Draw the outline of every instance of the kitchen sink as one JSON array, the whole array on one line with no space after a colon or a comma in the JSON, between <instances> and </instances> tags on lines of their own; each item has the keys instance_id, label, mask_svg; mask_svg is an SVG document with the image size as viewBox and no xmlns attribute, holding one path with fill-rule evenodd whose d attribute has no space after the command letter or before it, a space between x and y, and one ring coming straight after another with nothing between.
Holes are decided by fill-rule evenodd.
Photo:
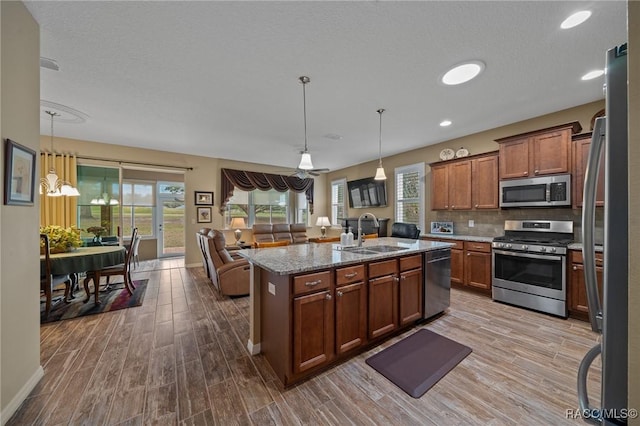
<instances>
[{"instance_id":1,"label":"kitchen sink","mask_svg":"<svg viewBox=\"0 0 640 426\"><path fill-rule=\"evenodd\" d=\"M380 245L378 246L366 247L367 250L373 251L379 253L381 253L392 252L409 249L406 247L402 247L386 245Z\"/></svg>"},{"instance_id":2,"label":"kitchen sink","mask_svg":"<svg viewBox=\"0 0 640 426\"><path fill-rule=\"evenodd\" d=\"M346 247L341 250L346 251L351 253L360 254L377 254L380 252L372 251L368 248L360 247Z\"/></svg>"}]
</instances>

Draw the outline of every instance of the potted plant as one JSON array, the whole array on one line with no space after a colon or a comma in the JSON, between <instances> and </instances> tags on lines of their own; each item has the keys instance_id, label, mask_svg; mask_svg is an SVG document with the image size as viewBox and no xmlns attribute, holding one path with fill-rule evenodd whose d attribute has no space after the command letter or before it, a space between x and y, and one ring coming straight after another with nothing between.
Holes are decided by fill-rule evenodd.
<instances>
[{"instance_id":1,"label":"potted plant","mask_svg":"<svg viewBox=\"0 0 640 426\"><path fill-rule=\"evenodd\" d=\"M49 226L40 227L40 233L48 235L49 240L50 250L51 253L59 253L73 250L81 245L80 230L74 227L65 228L57 225L47 225ZM44 243L42 240L40 246L42 252L44 249Z\"/></svg>"},{"instance_id":2,"label":"potted plant","mask_svg":"<svg viewBox=\"0 0 640 426\"><path fill-rule=\"evenodd\" d=\"M107 235L108 231L107 227L101 226L93 226L86 229L86 232L91 233L94 235L94 242L99 242L101 239L101 237Z\"/></svg>"}]
</instances>

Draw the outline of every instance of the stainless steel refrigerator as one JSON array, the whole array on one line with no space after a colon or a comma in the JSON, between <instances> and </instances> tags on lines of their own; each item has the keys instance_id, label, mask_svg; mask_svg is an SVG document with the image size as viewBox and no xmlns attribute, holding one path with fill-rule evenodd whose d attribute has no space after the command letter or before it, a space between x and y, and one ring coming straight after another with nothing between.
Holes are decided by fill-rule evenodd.
<instances>
[{"instance_id":1,"label":"stainless steel refrigerator","mask_svg":"<svg viewBox=\"0 0 640 426\"><path fill-rule=\"evenodd\" d=\"M608 50L606 57L606 70L605 85L606 101L605 116L596 120L585 177L582 229L584 268L591 326L593 330L602 334L601 342L589 351L581 362L578 374L578 394L580 409L587 414L584 419L594 424L613 425L626 424L628 375L628 178L627 146L628 142L627 111L627 44ZM594 241L595 217L595 196L601 160L605 162L604 258L603 274L604 278L602 301L597 288ZM599 354L602 362L601 406L591 407L587 393L587 374L593 361Z\"/></svg>"}]
</instances>

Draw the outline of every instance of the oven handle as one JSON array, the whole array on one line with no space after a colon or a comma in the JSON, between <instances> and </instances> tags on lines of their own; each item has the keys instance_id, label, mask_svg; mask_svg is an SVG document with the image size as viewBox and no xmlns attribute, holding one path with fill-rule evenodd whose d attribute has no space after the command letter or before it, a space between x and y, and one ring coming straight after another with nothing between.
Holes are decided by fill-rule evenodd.
<instances>
[{"instance_id":1,"label":"oven handle","mask_svg":"<svg viewBox=\"0 0 640 426\"><path fill-rule=\"evenodd\" d=\"M591 327L594 332L602 332L602 324L603 312L597 285L597 278L595 260L595 246L594 242L595 224L596 195L601 156L604 146L606 117L599 117L595 122L587 165L585 170L584 193L582 216L582 236L583 246L582 251L583 255L585 282Z\"/></svg>"},{"instance_id":2,"label":"oven handle","mask_svg":"<svg viewBox=\"0 0 640 426\"><path fill-rule=\"evenodd\" d=\"M510 251L496 250L494 248L493 253L495 254L499 254L508 256L523 257L537 259L552 260L556 260L560 261L563 259L562 256L554 255L541 255L526 253L514 252Z\"/></svg>"}]
</instances>

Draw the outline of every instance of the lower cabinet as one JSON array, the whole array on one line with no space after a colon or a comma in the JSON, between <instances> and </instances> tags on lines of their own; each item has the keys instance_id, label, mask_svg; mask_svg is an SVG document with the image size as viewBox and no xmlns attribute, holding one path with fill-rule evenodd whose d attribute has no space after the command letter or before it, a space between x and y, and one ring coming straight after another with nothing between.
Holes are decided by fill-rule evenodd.
<instances>
[{"instance_id":1,"label":"lower cabinet","mask_svg":"<svg viewBox=\"0 0 640 426\"><path fill-rule=\"evenodd\" d=\"M392 332L398 328L398 270L397 261L394 259L385 261L372 263L368 265L369 273L368 287L369 291L369 331L368 335L370 339L374 339L388 333Z\"/></svg>"},{"instance_id":2,"label":"lower cabinet","mask_svg":"<svg viewBox=\"0 0 640 426\"><path fill-rule=\"evenodd\" d=\"M491 292L491 284L492 276L491 269L492 265L491 244L483 242L476 242L464 241L465 253L465 277L464 284L487 292Z\"/></svg>"},{"instance_id":3,"label":"lower cabinet","mask_svg":"<svg viewBox=\"0 0 640 426\"><path fill-rule=\"evenodd\" d=\"M365 283L364 265L360 265L353 267L336 269L335 314L335 326L336 354L341 355L358 348L364 345L367 341L367 287Z\"/></svg>"},{"instance_id":4,"label":"lower cabinet","mask_svg":"<svg viewBox=\"0 0 640 426\"><path fill-rule=\"evenodd\" d=\"M589 311L584 274L584 269L582 252L578 251L569 251L569 260L568 277L567 281L569 286L567 294L568 298L568 311L570 317L583 320L588 321ZM596 253L596 275L598 283L598 288L601 299L603 292L603 258L602 253Z\"/></svg>"},{"instance_id":5,"label":"lower cabinet","mask_svg":"<svg viewBox=\"0 0 640 426\"><path fill-rule=\"evenodd\" d=\"M413 323L423 317L423 273L421 256L413 256L400 259L399 301L399 326L402 327Z\"/></svg>"}]
</instances>

